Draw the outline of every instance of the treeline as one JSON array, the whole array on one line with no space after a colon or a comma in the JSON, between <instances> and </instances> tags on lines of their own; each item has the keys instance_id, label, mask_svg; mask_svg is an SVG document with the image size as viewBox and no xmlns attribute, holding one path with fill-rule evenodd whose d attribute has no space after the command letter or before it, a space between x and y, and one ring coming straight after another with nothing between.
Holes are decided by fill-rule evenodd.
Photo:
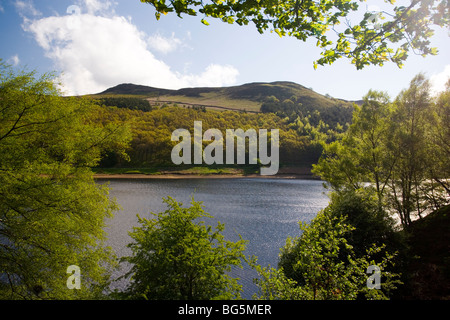
<instances>
[{"instance_id":1,"label":"treeline","mask_svg":"<svg viewBox=\"0 0 450 320\"><path fill-rule=\"evenodd\" d=\"M415 218L419 218L447 203L450 196L450 150L449 146L450 136L450 115L449 100L450 82L447 83L447 90L436 97L432 97L429 80L420 74L413 78L408 88L404 90L393 100L384 92L371 90L364 98L362 106L356 108L349 128L339 139L331 143L323 143L324 151L319 161L314 167L314 172L327 182L334 190L355 189L362 188L368 181L372 184L379 202L390 211L397 213L403 227L407 228Z\"/></svg>"},{"instance_id":2,"label":"treeline","mask_svg":"<svg viewBox=\"0 0 450 320\"><path fill-rule=\"evenodd\" d=\"M294 121L298 118L303 119L308 118L311 125L317 126L321 120L333 128L351 122L353 109L350 103L335 99L335 105L325 105L315 102L309 102L306 97L302 97L302 102L298 101L297 97L293 96L288 99L280 100L273 96L268 96L261 106L260 111L264 113L274 113L281 117L288 117L290 121Z\"/></svg>"},{"instance_id":3,"label":"treeline","mask_svg":"<svg viewBox=\"0 0 450 320\"><path fill-rule=\"evenodd\" d=\"M120 108L126 108L132 110L151 111L152 107L148 101L144 99L135 97L102 97L96 99L99 105L114 106Z\"/></svg>"},{"instance_id":4,"label":"treeline","mask_svg":"<svg viewBox=\"0 0 450 320\"><path fill-rule=\"evenodd\" d=\"M178 142L171 141L171 136L174 130L183 128L189 130L193 139L194 121L202 121L203 132L211 128L219 129L225 138L226 129L241 129L245 131L249 129L255 129L258 133L258 129L279 129L280 137L280 163L310 166L318 160L322 151L322 146L315 141L317 136L331 134L332 130L321 120L316 126L309 124L309 117L302 118L298 116L292 121L286 118L281 118L273 113L261 114L255 114L231 111L219 111L168 106L163 108L155 108L148 112L113 107L103 108L97 121L103 121L107 119L110 121L125 122L131 126L132 138L128 152L129 161L125 161L113 151L107 153L99 165L103 167L140 167L163 166L173 166L171 159L171 151ZM203 141L204 147L210 143Z\"/></svg>"}]
</instances>

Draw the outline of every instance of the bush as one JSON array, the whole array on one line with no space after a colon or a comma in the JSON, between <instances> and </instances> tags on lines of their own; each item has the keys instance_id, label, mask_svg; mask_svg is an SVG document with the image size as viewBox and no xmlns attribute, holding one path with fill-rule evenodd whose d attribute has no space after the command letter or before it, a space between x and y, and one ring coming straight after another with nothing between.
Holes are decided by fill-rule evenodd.
<instances>
[{"instance_id":1,"label":"bush","mask_svg":"<svg viewBox=\"0 0 450 320\"><path fill-rule=\"evenodd\" d=\"M203 222L202 218L213 218L204 211L200 202L192 200L190 208L182 208L182 204L177 202L173 198L169 197L163 201L170 207L166 211L154 214L155 218L151 220L139 217L139 223L143 226L134 228L130 235L136 241L128 245L132 249L133 255L122 259L134 265L128 274L131 278L131 284L125 294L128 298L137 299L201 300L238 298L242 287L237 284L237 280L226 274L234 266L241 267L246 241L241 239L236 242L226 241L221 233L224 229L224 225L219 222L215 231Z\"/></svg>"},{"instance_id":2,"label":"bush","mask_svg":"<svg viewBox=\"0 0 450 320\"><path fill-rule=\"evenodd\" d=\"M376 197L372 197L364 191L332 194L329 206L320 212L310 225L299 222L302 233L301 237L287 239L286 244L281 250L278 270L257 268L263 279L257 281L261 291L261 297L265 299L281 299L285 298L308 299L387 299L399 283L398 279L399 275L392 271L395 264L393 250L395 246L387 246L384 242L394 242L392 224L383 211L378 206ZM369 276L366 272L370 265L375 265L381 269L381 290L372 290L368 288L366 282Z\"/></svg>"}]
</instances>

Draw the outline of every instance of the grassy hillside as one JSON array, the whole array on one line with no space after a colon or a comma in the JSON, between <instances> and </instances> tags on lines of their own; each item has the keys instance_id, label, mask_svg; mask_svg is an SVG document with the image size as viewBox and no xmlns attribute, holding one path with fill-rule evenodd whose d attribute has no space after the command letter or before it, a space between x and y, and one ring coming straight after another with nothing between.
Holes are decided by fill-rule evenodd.
<instances>
[{"instance_id":1,"label":"grassy hillside","mask_svg":"<svg viewBox=\"0 0 450 320\"><path fill-rule=\"evenodd\" d=\"M267 98L272 96L281 101L295 97L299 103L306 107L311 108L316 107L320 109L340 105L351 107L352 102L347 101L324 96L313 91L313 90L292 82L274 82L272 83L251 83L238 86L220 87L185 88L177 90L170 90L131 84L121 84L101 92L97 96L131 95L135 96L139 96L148 100L154 105L171 104L175 104L189 106L204 106L208 108L238 110L244 110L250 112L259 112L262 104Z\"/></svg>"}]
</instances>

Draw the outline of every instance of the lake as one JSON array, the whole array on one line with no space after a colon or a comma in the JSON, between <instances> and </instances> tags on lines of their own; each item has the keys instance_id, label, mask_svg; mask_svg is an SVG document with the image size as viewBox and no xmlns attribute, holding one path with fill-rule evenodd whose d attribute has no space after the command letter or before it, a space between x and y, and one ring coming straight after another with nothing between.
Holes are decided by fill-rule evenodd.
<instances>
[{"instance_id":1,"label":"lake","mask_svg":"<svg viewBox=\"0 0 450 320\"><path fill-rule=\"evenodd\" d=\"M254 255L258 257L258 263L263 266L277 266L279 250L284 246L287 236L299 236L301 232L298 225L299 221L310 222L322 208L326 207L329 200L321 181L313 180L265 178L195 178L191 179L110 179L110 196L115 197L122 209L114 214L113 218L107 221L108 243L119 257L130 255L131 251L125 246L132 240L127 233L135 226L139 226L136 215L149 218L151 212L160 212L168 209L161 199L171 195L171 197L189 207L192 196L197 201L202 201L206 211L215 218L206 220L206 223L215 227L219 221L225 224L224 236L227 240L238 241L238 233L248 242L246 256ZM240 283L243 285L243 297L249 299L257 289L252 279L258 275L250 267L242 269L233 269L231 275L241 279ZM126 286L125 280L113 284L114 288L122 288ZM98 183L108 183L103 179L97 179ZM125 268L116 275L126 272Z\"/></svg>"}]
</instances>

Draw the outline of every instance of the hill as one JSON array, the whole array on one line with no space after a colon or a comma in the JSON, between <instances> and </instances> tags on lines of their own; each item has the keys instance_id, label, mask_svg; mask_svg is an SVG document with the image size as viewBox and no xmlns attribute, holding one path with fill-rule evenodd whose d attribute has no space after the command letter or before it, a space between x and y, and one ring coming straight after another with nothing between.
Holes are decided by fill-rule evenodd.
<instances>
[{"instance_id":1,"label":"hill","mask_svg":"<svg viewBox=\"0 0 450 320\"><path fill-rule=\"evenodd\" d=\"M103 109L108 118L133 119L133 139L130 146L130 162L124 163L114 154L109 155L102 161L101 168L147 168L172 166L171 155L173 143L170 139L172 132L178 128L191 128L194 121L202 121L205 128L216 128L223 131L229 128L276 128L280 130L280 170L287 174L286 167L295 167L303 173L305 168L309 173L312 162L316 163L322 151L321 146L313 141L313 137L320 133L324 134L334 130L341 131L351 120L353 109L352 102L321 95L308 88L292 82L275 82L271 83L251 83L238 86L223 87L184 88L177 90L164 89L132 84L121 84L92 96L101 105L116 107ZM250 166L249 170L256 169Z\"/></svg>"},{"instance_id":2,"label":"hill","mask_svg":"<svg viewBox=\"0 0 450 320\"><path fill-rule=\"evenodd\" d=\"M128 95L139 96L149 101L151 105L174 104L192 106L203 106L210 108L236 110L241 110L249 112L259 112L263 103L270 97L274 97L280 101L293 98L306 109L321 109L338 106L346 108L351 108L353 102L322 95L297 83L281 82L264 83L259 82L227 87L210 87L184 88L176 90L164 89L132 84L120 84L114 87L108 89L95 96L107 96Z\"/></svg>"}]
</instances>

